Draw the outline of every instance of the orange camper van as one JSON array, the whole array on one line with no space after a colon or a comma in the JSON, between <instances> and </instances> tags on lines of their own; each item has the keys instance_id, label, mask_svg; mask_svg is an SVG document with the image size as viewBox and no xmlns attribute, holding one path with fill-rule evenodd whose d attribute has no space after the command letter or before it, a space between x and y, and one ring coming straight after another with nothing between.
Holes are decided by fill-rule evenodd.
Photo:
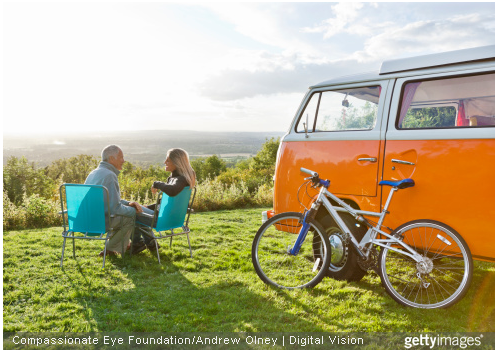
<instances>
[{"instance_id":1,"label":"orange camper van","mask_svg":"<svg viewBox=\"0 0 496 350\"><path fill-rule=\"evenodd\" d=\"M296 194L303 181L299 168L311 169L331 181L330 191L355 208L368 211L381 211L390 189L377 185L382 180L414 179L416 186L410 190L397 193L390 207L384 226L395 228L408 221L418 219L430 219L444 222L460 233L469 246L474 259L494 262L495 244L495 155L494 151L495 125L495 46L477 48L387 61L383 62L379 72L332 79L310 87L279 147L274 180L274 209L264 214L264 218L288 211L303 211ZM316 217L329 234L333 248L342 250L333 254L328 275L336 279L359 280L362 276L355 253L346 246L337 224L322 208ZM342 216L359 242L367 229L352 221L352 217L343 212ZM303 204L308 206L312 192L299 197Z\"/></svg>"}]
</instances>

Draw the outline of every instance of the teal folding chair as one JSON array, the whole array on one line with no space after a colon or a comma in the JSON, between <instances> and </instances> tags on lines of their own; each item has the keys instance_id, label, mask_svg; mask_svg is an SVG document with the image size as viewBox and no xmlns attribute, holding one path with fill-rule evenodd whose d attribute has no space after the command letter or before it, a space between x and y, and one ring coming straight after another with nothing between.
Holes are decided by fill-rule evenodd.
<instances>
[{"instance_id":1,"label":"teal folding chair","mask_svg":"<svg viewBox=\"0 0 496 350\"><path fill-rule=\"evenodd\" d=\"M75 258L75 239L101 240L105 240L105 244L102 269L105 267L105 262L107 249L108 239L112 234L113 230L110 226L109 204L109 197L108 190L104 186L94 185L70 184L67 183L60 186L60 193L63 224L64 230L61 237L64 237L60 267L63 267L64 252L67 239L73 239L73 257Z\"/></svg>"},{"instance_id":2,"label":"teal folding chair","mask_svg":"<svg viewBox=\"0 0 496 350\"><path fill-rule=\"evenodd\" d=\"M168 196L162 192L159 193L156 204L151 226L138 222L141 225L151 228L150 232L154 240L159 264L161 263L158 248L157 240L171 237L170 238L170 248L172 245L172 240L174 236L183 235L187 236L191 259L193 257L191 245L189 236L190 230L188 225L193 203L196 193L196 186L192 190L188 185L177 195L173 197ZM158 235L155 235L153 231L156 231ZM179 232L174 230L180 228ZM167 233L163 231L169 231Z\"/></svg>"}]
</instances>

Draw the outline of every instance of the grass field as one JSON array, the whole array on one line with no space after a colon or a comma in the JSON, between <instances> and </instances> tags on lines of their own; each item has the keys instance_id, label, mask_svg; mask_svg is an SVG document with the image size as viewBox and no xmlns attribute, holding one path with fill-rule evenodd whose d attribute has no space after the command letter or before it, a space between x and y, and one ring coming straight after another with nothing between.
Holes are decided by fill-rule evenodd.
<instances>
[{"instance_id":1,"label":"grass field","mask_svg":"<svg viewBox=\"0 0 496 350\"><path fill-rule=\"evenodd\" d=\"M3 308L4 332L31 331L87 332L94 331L177 332L181 331L270 332L274 331L295 332L347 331L352 332L389 332L393 331L432 332L463 331L494 332L495 279L494 264L475 262L474 278L470 290L463 300L449 309L428 311L403 307L392 300L383 289L378 276L370 272L359 284L326 279L313 289L293 291L276 290L263 284L254 271L251 261L251 244L254 235L260 225L261 209L196 213L191 220L193 259L189 257L186 236L175 238L171 249L164 239L160 249L162 265L158 264L157 257L145 252L132 258L108 257L105 270L101 270L102 258L97 257L103 242L76 242L76 259L72 259L72 243L68 243L63 270L59 266L62 242L60 228L55 228L4 232L3 245Z\"/></svg>"}]
</instances>

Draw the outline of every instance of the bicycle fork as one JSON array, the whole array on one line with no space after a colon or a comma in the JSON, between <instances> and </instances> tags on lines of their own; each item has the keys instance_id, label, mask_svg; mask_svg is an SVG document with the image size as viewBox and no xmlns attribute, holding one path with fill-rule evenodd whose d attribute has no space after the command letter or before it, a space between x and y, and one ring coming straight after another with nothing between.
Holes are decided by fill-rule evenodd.
<instances>
[{"instance_id":1,"label":"bicycle fork","mask_svg":"<svg viewBox=\"0 0 496 350\"><path fill-rule=\"evenodd\" d=\"M288 247L288 253L291 255L296 256L299 252L303 243L305 240L307 235L310 228L310 222L309 224L310 219L314 218L320 205L318 202L314 202L310 210L306 211L303 219L302 226L293 247Z\"/></svg>"}]
</instances>

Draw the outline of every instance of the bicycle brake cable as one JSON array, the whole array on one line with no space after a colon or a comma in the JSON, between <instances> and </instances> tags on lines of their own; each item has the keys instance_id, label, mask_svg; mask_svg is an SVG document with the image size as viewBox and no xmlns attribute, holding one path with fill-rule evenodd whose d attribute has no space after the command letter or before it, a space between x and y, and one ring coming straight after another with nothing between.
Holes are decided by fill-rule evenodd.
<instances>
[{"instance_id":1,"label":"bicycle brake cable","mask_svg":"<svg viewBox=\"0 0 496 350\"><path fill-rule=\"evenodd\" d=\"M309 209L304 205L300 199L300 194L299 196L300 191L303 186L308 184L308 183L312 181L307 181L303 183L302 183L299 188L297 192L297 197L299 204L307 210Z\"/></svg>"}]
</instances>

